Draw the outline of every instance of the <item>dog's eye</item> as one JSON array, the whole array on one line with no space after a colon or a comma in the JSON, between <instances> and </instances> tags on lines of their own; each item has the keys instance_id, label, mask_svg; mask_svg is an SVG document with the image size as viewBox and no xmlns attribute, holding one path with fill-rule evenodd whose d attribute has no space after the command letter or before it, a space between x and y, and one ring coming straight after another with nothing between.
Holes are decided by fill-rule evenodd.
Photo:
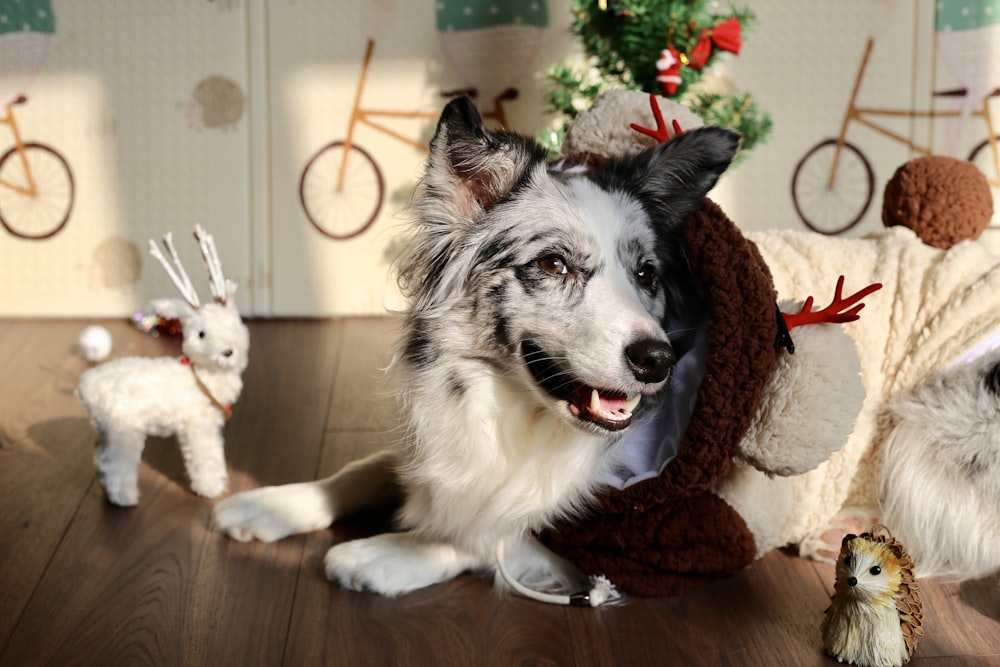
<instances>
[{"instance_id":1,"label":"dog's eye","mask_svg":"<svg viewBox=\"0 0 1000 667\"><path fill-rule=\"evenodd\" d=\"M654 266L650 263L645 263L636 271L635 276L637 284L641 287L648 290L653 288L656 283L656 274Z\"/></svg>"},{"instance_id":2,"label":"dog's eye","mask_svg":"<svg viewBox=\"0 0 1000 667\"><path fill-rule=\"evenodd\" d=\"M875 576L879 575L882 572L881 567L876 565L871 568L870 569L870 573Z\"/></svg>"},{"instance_id":3,"label":"dog's eye","mask_svg":"<svg viewBox=\"0 0 1000 667\"><path fill-rule=\"evenodd\" d=\"M537 260L536 263L539 268L548 273L554 275L566 275L569 271L568 267L564 259L557 255L548 255Z\"/></svg>"},{"instance_id":4,"label":"dog's eye","mask_svg":"<svg viewBox=\"0 0 1000 667\"><path fill-rule=\"evenodd\" d=\"M206 335L205 331L199 331L198 336L200 339L204 339Z\"/></svg>"}]
</instances>

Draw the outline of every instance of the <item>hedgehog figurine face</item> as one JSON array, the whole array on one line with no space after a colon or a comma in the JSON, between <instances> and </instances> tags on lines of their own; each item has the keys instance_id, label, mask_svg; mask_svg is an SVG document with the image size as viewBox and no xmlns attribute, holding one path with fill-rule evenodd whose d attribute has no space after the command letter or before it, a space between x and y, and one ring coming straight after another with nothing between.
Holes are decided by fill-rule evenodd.
<instances>
[{"instance_id":1,"label":"hedgehog figurine face","mask_svg":"<svg viewBox=\"0 0 1000 667\"><path fill-rule=\"evenodd\" d=\"M898 667L908 662L922 633L922 613L918 587L912 573L913 562L900 543L892 537L884 526L875 526L870 533L845 536L838 559L836 584L831 606L826 612L821 628L824 648L828 654L840 661L853 663L859 667Z\"/></svg>"}]
</instances>

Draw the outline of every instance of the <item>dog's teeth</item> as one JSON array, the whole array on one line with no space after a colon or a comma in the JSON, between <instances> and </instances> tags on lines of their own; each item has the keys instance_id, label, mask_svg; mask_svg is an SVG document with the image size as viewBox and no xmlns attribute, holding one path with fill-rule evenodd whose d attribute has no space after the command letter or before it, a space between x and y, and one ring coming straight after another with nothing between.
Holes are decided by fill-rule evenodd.
<instances>
[{"instance_id":1,"label":"dog's teeth","mask_svg":"<svg viewBox=\"0 0 1000 667\"><path fill-rule=\"evenodd\" d=\"M592 391L589 408L592 413L599 413L601 410L601 404L599 394L596 389L592 389Z\"/></svg>"},{"instance_id":2,"label":"dog's teeth","mask_svg":"<svg viewBox=\"0 0 1000 667\"><path fill-rule=\"evenodd\" d=\"M627 412L631 413L639 403L641 399L641 394L637 393L634 397L631 398L626 401L624 407Z\"/></svg>"}]
</instances>

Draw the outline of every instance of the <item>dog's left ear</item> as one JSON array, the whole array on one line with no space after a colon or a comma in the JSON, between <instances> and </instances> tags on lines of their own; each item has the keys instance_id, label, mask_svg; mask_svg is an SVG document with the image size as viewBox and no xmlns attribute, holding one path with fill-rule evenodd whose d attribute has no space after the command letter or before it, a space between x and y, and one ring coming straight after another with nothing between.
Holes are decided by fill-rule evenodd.
<instances>
[{"instance_id":1,"label":"dog's left ear","mask_svg":"<svg viewBox=\"0 0 1000 667\"><path fill-rule=\"evenodd\" d=\"M705 196L714 186L723 172L727 169L739 148L741 137L737 132L719 127L706 127L688 131L668 141L637 156L632 168L638 171L632 175L638 179L638 193L669 206L672 212L682 218L698 207Z\"/></svg>"},{"instance_id":2,"label":"dog's left ear","mask_svg":"<svg viewBox=\"0 0 1000 667\"><path fill-rule=\"evenodd\" d=\"M426 181L428 195L445 204L451 212L465 219L475 218L478 214L491 208L511 191L530 167L545 160L546 152L531 140L503 131L490 132L485 129L478 111L467 97L460 97L449 103L443 112L430 147Z\"/></svg>"}]
</instances>

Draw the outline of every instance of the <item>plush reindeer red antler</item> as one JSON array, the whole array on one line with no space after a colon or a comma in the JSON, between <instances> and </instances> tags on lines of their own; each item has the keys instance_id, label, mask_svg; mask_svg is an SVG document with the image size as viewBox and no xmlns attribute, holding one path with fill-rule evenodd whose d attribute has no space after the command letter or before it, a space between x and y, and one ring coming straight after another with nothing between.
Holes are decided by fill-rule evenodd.
<instances>
[{"instance_id":1,"label":"plush reindeer red antler","mask_svg":"<svg viewBox=\"0 0 1000 667\"><path fill-rule=\"evenodd\" d=\"M647 136L649 136L661 143L668 141L671 137L668 131L655 94L649 95L651 109L657 124L657 128L655 130L641 126L635 123L630 123L630 128ZM684 132L676 119L672 119L671 124L675 138Z\"/></svg>"},{"instance_id":2,"label":"plush reindeer red antler","mask_svg":"<svg viewBox=\"0 0 1000 667\"><path fill-rule=\"evenodd\" d=\"M845 278L842 274L838 279L833 300L830 305L820 310L812 311L814 300L812 296L808 297L799 313L783 313L779 311L779 327L778 344L787 348L790 353L794 353L794 345L789 334L792 329L799 326L818 323L843 323L855 321L860 318L859 312L866 306L860 301L870 294L882 288L881 283L874 283L845 298L843 294L843 287Z\"/></svg>"}]
</instances>

